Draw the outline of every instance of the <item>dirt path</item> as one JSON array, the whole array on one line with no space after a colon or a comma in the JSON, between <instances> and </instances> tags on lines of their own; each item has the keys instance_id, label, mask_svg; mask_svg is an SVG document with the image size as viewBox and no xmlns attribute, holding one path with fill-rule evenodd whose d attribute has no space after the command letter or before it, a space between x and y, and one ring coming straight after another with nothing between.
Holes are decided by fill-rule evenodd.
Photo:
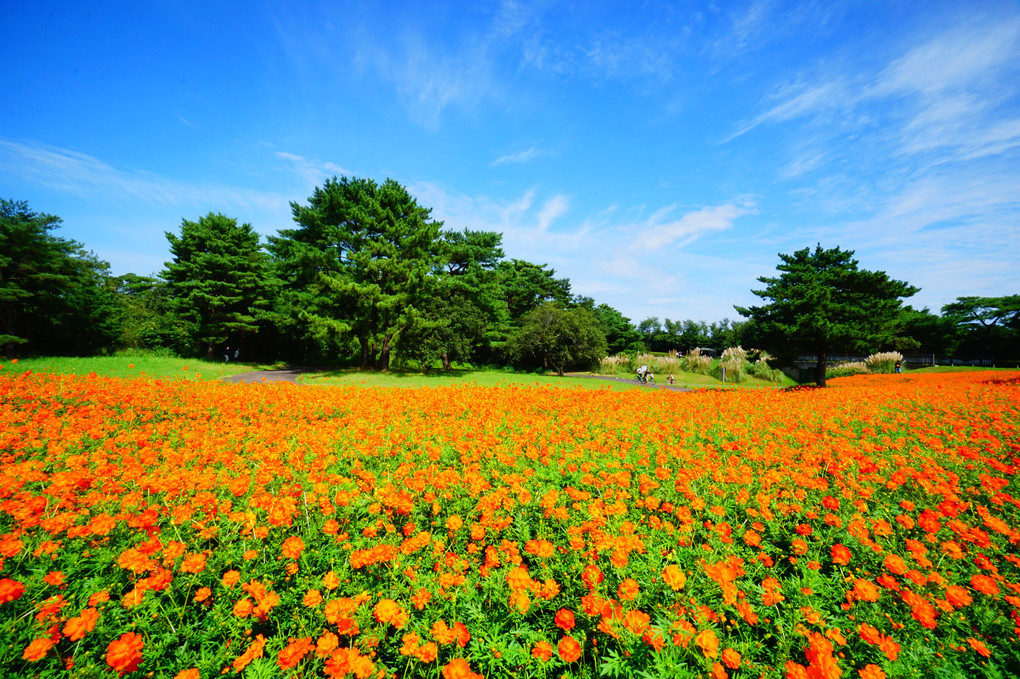
<instances>
[{"instance_id":1,"label":"dirt path","mask_svg":"<svg viewBox=\"0 0 1020 679\"><path fill-rule=\"evenodd\" d=\"M571 377L620 382L631 384L637 384L636 379L611 376L571 373L568 373L564 376ZM692 391L691 388L678 385L670 385L667 383L660 383L656 382L649 385L641 385L650 388L666 389L671 391L684 392Z\"/></svg>"},{"instance_id":2,"label":"dirt path","mask_svg":"<svg viewBox=\"0 0 1020 679\"><path fill-rule=\"evenodd\" d=\"M296 384L296 379L299 374L306 371L302 369L280 369L276 370L258 371L233 375L222 378L225 382L236 383L286 382Z\"/></svg>"}]
</instances>

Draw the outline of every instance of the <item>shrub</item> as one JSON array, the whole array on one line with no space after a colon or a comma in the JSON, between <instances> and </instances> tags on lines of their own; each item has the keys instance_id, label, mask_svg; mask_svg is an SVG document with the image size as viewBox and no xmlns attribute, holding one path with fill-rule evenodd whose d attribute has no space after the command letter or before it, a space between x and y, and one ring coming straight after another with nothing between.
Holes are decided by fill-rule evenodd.
<instances>
[{"instance_id":1,"label":"shrub","mask_svg":"<svg viewBox=\"0 0 1020 679\"><path fill-rule=\"evenodd\" d=\"M744 378L747 372L748 363L747 358L748 352L741 347L739 346L725 349L722 354L718 363L713 370L713 374L721 380L725 374L726 381L738 383Z\"/></svg>"},{"instance_id":2,"label":"shrub","mask_svg":"<svg viewBox=\"0 0 1020 679\"><path fill-rule=\"evenodd\" d=\"M903 359L903 355L895 351L890 352L884 352L870 355L865 361L868 370L873 373L893 373L896 361L902 363Z\"/></svg>"},{"instance_id":3,"label":"shrub","mask_svg":"<svg viewBox=\"0 0 1020 679\"><path fill-rule=\"evenodd\" d=\"M713 362L711 357L702 355L698 349L694 349L684 356L679 362L681 370L688 372L710 375Z\"/></svg>"},{"instance_id":4,"label":"shrub","mask_svg":"<svg viewBox=\"0 0 1020 679\"><path fill-rule=\"evenodd\" d=\"M862 362L850 362L838 363L827 366L826 373L826 379L830 379L834 378L865 374L869 373L868 367Z\"/></svg>"},{"instance_id":5,"label":"shrub","mask_svg":"<svg viewBox=\"0 0 1020 679\"><path fill-rule=\"evenodd\" d=\"M634 359L634 355L621 354L604 357L600 362L597 368L597 373L605 375L611 375L619 373L628 373L634 370L632 366Z\"/></svg>"},{"instance_id":6,"label":"shrub","mask_svg":"<svg viewBox=\"0 0 1020 679\"><path fill-rule=\"evenodd\" d=\"M757 355L757 359L748 363L747 370L748 374L758 379L769 381L775 383L779 383L782 379L783 374L781 370L771 367L768 363L773 357L761 350L750 350L750 354Z\"/></svg>"},{"instance_id":7,"label":"shrub","mask_svg":"<svg viewBox=\"0 0 1020 679\"><path fill-rule=\"evenodd\" d=\"M658 356L648 353L640 354L620 354L602 359L598 368L599 374L618 374L635 375L640 366L647 366L655 374L664 374L672 372L678 372L682 369L680 360L671 356Z\"/></svg>"}]
</instances>

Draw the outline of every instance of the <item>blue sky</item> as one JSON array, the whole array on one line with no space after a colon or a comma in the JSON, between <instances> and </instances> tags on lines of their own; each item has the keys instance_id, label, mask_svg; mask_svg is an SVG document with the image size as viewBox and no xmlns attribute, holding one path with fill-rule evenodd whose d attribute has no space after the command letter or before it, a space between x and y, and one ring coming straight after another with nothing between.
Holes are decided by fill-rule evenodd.
<instances>
[{"instance_id":1,"label":"blue sky","mask_svg":"<svg viewBox=\"0 0 1020 679\"><path fill-rule=\"evenodd\" d=\"M169 255L165 232L215 210L249 224L266 236L293 225L289 208L333 174L397 180L449 227L501 231L506 255L548 265L571 280L575 291L618 308L636 323L648 317L713 321L739 318L732 305L754 304L758 276L774 274L779 254L820 244L854 250L862 268L883 270L922 289L909 303L935 309L960 296L1020 293L1020 4L1013 2L601 2L234 2L167 0L156 2L13 2L1 11L7 29L0 51L0 194L65 220L57 235L81 241L120 273L157 273Z\"/></svg>"}]
</instances>

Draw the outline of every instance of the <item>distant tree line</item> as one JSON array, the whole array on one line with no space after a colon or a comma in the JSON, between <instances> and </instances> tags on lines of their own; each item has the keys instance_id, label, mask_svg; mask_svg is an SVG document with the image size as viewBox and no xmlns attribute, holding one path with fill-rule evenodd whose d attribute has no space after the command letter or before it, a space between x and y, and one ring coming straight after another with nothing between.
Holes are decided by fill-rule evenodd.
<instances>
[{"instance_id":1,"label":"distant tree line","mask_svg":"<svg viewBox=\"0 0 1020 679\"><path fill-rule=\"evenodd\" d=\"M738 310L748 320L711 323L650 317L635 325L617 309L572 292L570 282L545 265L504 257L501 234L482 230L447 230L397 182L343 177L329 179L302 204L291 203L294 225L263 241L251 226L214 212L166 233L170 256L159 274L111 276L108 265L79 243L53 235L61 219L32 211L24 201L0 200L0 341L6 354L91 355L123 349L149 349L189 356L313 364L346 364L385 370L395 361L424 370L450 367L454 362L567 371L589 368L605 355L638 351L686 351L701 347L809 348L820 328L839 316L842 330L828 333L825 350L851 351L863 346L948 356L963 354L1016 358L1020 336L1020 295L992 298L964 297L942 308L942 315L898 304L916 289L873 272L857 271L851 252L816 250L783 255L778 279L761 278L769 287L757 293L772 304ZM797 304L778 304L791 290L802 296ZM856 297L850 292L865 284L879 286Z\"/></svg>"}]
</instances>

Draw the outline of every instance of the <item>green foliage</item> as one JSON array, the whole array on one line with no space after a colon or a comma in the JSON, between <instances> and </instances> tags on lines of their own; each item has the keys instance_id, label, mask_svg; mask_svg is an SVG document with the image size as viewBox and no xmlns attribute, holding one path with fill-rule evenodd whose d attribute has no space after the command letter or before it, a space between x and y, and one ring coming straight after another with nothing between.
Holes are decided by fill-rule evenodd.
<instances>
[{"instance_id":1,"label":"green foliage","mask_svg":"<svg viewBox=\"0 0 1020 679\"><path fill-rule=\"evenodd\" d=\"M956 301L942 307L943 317L972 338L968 343L970 351L980 352L984 356L989 356L995 353L1003 357L1018 357L1017 348L1020 343L1020 295L1010 295L999 297L979 297L971 296L959 297Z\"/></svg>"},{"instance_id":2,"label":"green foliage","mask_svg":"<svg viewBox=\"0 0 1020 679\"><path fill-rule=\"evenodd\" d=\"M540 365L544 369L552 368L561 376L569 369L591 370L606 353L606 340L596 316L586 309L561 309L550 303L546 303L525 315L523 326L509 342L509 353L516 361L531 365Z\"/></svg>"},{"instance_id":3,"label":"green foliage","mask_svg":"<svg viewBox=\"0 0 1020 679\"><path fill-rule=\"evenodd\" d=\"M570 281L564 278L556 279L554 270L546 268L546 264L538 265L519 259L500 262L496 268L499 276L499 281L510 317L520 323L525 315L545 302L555 302L564 307L571 304Z\"/></svg>"},{"instance_id":4,"label":"green foliage","mask_svg":"<svg viewBox=\"0 0 1020 679\"><path fill-rule=\"evenodd\" d=\"M388 368L396 337L403 329L435 330L426 317L426 304L438 291L433 273L442 260L439 239L441 224L430 219L430 209L420 206L401 184L389 179L380 185L369 179L334 177L315 189L306 206L291 203L297 229L282 230L279 237L270 238L270 248L278 262L278 274L284 282L281 313L291 319L292 327L303 322L309 324L306 335L330 342L349 335L359 342L362 367Z\"/></svg>"},{"instance_id":5,"label":"green foliage","mask_svg":"<svg viewBox=\"0 0 1020 679\"><path fill-rule=\"evenodd\" d=\"M862 362L854 362L850 363L839 363L828 366L826 372L826 378L829 379L859 375L868 373L868 367Z\"/></svg>"},{"instance_id":6,"label":"green foliage","mask_svg":"<svg viewBox=\"0 0 1020 679\"><path fill-rule=\"evenodd\" d=\"M642 349L642 338L640 333L622 313L607 304L601 304L592 309L598 318L601 329L606 336L608 354L613 355L628 351L636 351Z\"/></svg>"},{"instance_id":7,"label":"green foliage","mask_svg":"<svg viewBox=\"0 0 1020 679\"><path fill-rule=\"evenodd\" d=\"M436 293L422 302L419 316L400 333L397 349L399 357L412 359L425 372L436 358L440 359L445 370L449 370L454 361L465 362L476 356L490 358L505 341L509 318L496 270L497 264L502 257L501 233L466 230L462 232L443 232L441 241L443 265L435 272Z\"/></svg>"},{"instance_id":8,"label":"green foliage","mask_svg":"<svg viewBox=\"0 0 1020 679\"><path fill-rule=\"evenodd\" d=\"M0 199L0 343L11 357L19 346L30 353L35 352L84 355L111 349L118 334L115 299L107 264L85 250L79 243L53 236L50 232L58 227L61 221L58 217L31 211L26 202Z\"/></svg>"},{"instance_id":9,"label":"green foliage","mask_svg":"<svg viewBox=\"0 0 1020 679\"><path fill-rule=\"evenodd\" d=\"M896 325L901 309L900 298L912 296L918 289L903 282L890 279L885 272L875 272L859 269L852 251L844 251L837 247L826 251L819 244L813 252L808 247L789 255L780 253L779 276L758 278L767 287L751 292L767 301L765 305L745 308L735 307L740 314L751 318L747 331L750 342L777 355L778 359L789 361L800 353L816 353L818 358L817 374L819 386L824 386L828 352L835 350L871 351L889 343L896 335Z\"/></svg>"},{"instance_id":10,"label":"green foliage","mask_svg":"<svg viewBox=\"0 0 1020 679\"><path fill-rule=\"evenodd\" d=\"M894 373L896 364L902 365L903 357L899 352L883 352L869 355L865 361L865 364L871 373L888 374Z\"/></svg>"},{"instance_id":11,"label":"green foliage","mask_svg":"<svg viewBox=\"0 0 1020 679\"><path fill-rule=\"evenodd\" d=\"M893 345L899 351L933 354L940 356L948 356L954 354L964 337L965 332L959 327L954 319L934 314L927 309L917 310L908 305L903 308L898 320L899 334L916 342L916 346L912 349Z\"/></svg>"},{"instance_id":12,"label":"green foliage","mask_svg":"<svg viewBox=\"0 0 1020 679\"><path fill-rule=\"evenodd\" d=\"M268 260L259 243L259 237L249 224L238 225L236 220L217 213L211 213L196 221L182 220L180 236L166 232L172 258L162 276L167 282L170 309L196 326L198 337L205 346L207 358L213 358L217 344L226 344L242 351L248 334L258 332L260 315L268 308L269 289L266 284Z\"/></svg>"},{"instance_id":13,"label":"green foliage","mask_svg":"<svg viewBox=\"0 0 1020 679\"><path fill-rule=\"evenodd\" d=\"M178 355L193 355L195 339L199 331L197 323L173 310L167 283L157 278L129 273L114 279L120 311L120 344L123 348L138 350L155 350L162 349Z\"/></svg>"}]
</instances>

